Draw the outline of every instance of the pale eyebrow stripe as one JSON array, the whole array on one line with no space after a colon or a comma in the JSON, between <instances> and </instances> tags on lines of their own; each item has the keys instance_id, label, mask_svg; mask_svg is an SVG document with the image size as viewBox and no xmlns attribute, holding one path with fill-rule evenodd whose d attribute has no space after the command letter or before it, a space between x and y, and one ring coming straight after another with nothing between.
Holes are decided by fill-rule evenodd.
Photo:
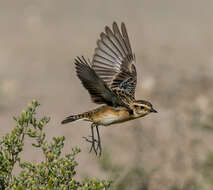
<instances>
[{"instance_id":1,"label":"pale eyebrow stripe","mask_svg":"<svg viewBox=\"0 0 213 190\"><path fill-rule=\"evenodd\" d=\"M151 108L143 104L139 104L142 106L145 106L143 107L149 110Z\"/></svg>"}]
</instances>

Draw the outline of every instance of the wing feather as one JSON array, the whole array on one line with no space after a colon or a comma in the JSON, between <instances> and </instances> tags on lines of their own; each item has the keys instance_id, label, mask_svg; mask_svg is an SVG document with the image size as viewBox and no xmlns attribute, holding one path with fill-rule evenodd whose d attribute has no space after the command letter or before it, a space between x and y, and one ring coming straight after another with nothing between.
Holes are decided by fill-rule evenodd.
<instances>
[{"instance_id":1,"label":"wing feather","mask_svg":"<svg viewBox=\"0 0 213 190\"><path fill-rule=\"evenodd\" d=\"M105 30L107 35L114 45L118 50L122 57L123 58L125 58L126 53L118 39L109 27L106 26Z\"/></svg>"},{"instance_id":2,"label":"wing feather","mask_svg":"<svg viewBox=\"0 0 213 190\"><path fill-rule=\"evenodd\" d=\"M135 61L135 57L132 51L130 42L126 28L124 23L121 23L121 31L116 22L114 22L112 26L112 31L107 25L105 28L105 34L103 31L100 35L100 39L97 42L97 48L95 49L95 53L93 57L92 63L92 67L100 78L103 80L112 91L116 89L116 93L123 93L131 97L131 99L134 99L135 90L137 81L137 76L135 67L132 63Z\"/></svg>"},{"instance_id":3,"label":"wing feather","mask_svg":"<svg viewBox=\"0 0 213 190\"><path fill-rule=\"evenodd\" d=\"M75 60L76 69L77 75L81 81L83 85L89 92L91 96L93 102L97 103L98 104L107 104L111 106L116 106L120 105L121 106L125 106L124 104L115 93L111 91L105 83L96 73L91 67L85 59L84 57L77 57Z\"/></svg>"},{"instance_id":4,"label":"wing feather","mask_svg":"<svg viewBox=\"0 0 213 190\"><path fill-rule=\"evenodd\" d=\"M121 25L121 29L123 36L123 38L125 42L125 44L127 48L129 55L132 55L133 57L133 55L130 43L128 35L125 24L123 22Z\"/></svg>"},{"instance_id":5,"label":"wing feather","mask_svg":"<svg viewBox=\"0 0 213 190\"><path fill-rule=\"evenodd\" d=\"M114 34L118 40L120 45L123 49L125 53L125 55L129 55L127 54L129 53L123 38L121 34L117 24L114 22L113 25L113 30Z\"/></svg>"},{"instance_id":6,"label":"wing feather","mask_svg":"<svg viewBox=\"0 0 213 190\"><path fill-rule=\"evenodd\" d=\"M109 37L109 35L108 37L105 33L101 33L100 37L101 37L102 42L113 52L114 56L114 58L118 58L121 62L123 58L122 54L116 46Z\"/></svg>"}]
</instances>

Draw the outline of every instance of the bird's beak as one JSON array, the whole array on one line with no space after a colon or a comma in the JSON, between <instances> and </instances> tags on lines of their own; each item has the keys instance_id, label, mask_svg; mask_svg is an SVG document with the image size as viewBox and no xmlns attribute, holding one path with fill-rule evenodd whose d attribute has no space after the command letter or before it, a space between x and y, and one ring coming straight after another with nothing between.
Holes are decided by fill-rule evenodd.
<instances>
[{"instance_id":1,"label":"bird's beak","mask_svg":"<svg viewBox=\"0 0 213 190\"><path fill-rule=\"evenodd\" d=\"M153 108L151 108L150 112L157 113L159 113Z\"/></svg>"}]
</instances>

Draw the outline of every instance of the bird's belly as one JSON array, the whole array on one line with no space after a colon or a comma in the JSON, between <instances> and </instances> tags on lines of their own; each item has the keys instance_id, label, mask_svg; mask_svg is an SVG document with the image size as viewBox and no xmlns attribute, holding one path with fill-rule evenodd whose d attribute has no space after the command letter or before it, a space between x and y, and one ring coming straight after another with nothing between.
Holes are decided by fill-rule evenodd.
<instances>
[{"instance_id":1,"label":"bird's belly","mask_svg":"<svg viewBox=\"0 0 213 190\"><path fill-rule=\"evenodd\" d=\"M104 125L108 125L112 124L117 123L120 121L121 123L121 118L118 117L118 116L111 114L107 114L103 116L101 117L103 118L100 118L99 124Z\"/></svg>"},{"instance_id":2,"label":"bird's belly","mask_svg":"<svg viewBox=\"0 0 213 190\"><path fill-rule=\"evenodd\" d=\"M109 110L105 112L102 112L98 117L94 118L94 122L100 125L105 125L105 126L117 123L120 123L131 119L129 115L129 112L125 110L117 111L113 110Z\"/></svg>"}]
</instances>

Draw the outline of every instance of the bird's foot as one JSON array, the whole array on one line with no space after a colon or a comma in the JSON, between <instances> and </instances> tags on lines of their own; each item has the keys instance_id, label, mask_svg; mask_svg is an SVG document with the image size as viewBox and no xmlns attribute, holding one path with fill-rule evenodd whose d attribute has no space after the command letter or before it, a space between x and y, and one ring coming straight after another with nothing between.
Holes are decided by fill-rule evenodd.
<instances>
[{"instance_id":1,"label":"bird's foot","mask_svg":"<svg viewBox=\"0 0 213 190\"><path fill-rule=\"evenodd\" d=\"M101 156L102 149L101 145L101 141L99 133L98 126L94 124L92 124L91 127L91 137L90 135L88 139L88 137L83 137L87 142L91 143L91 147L89 152L91 152L93 149L94 151L97 156L99 150L99 156ZM97 137L98 135L98 140L95 139L94 134L94 127L96 127ZM96 145L97 142L97 147Z\"/></svg>"},{"instance_id":2,"label":"bird's foot","mask_svg":"<svg viewBox=\"0 0 213 190\"><path fill-rule=\"evenodd\" d=\"M93 139L92 136L87 136L89 137L81 137L83 138L88 142L92 145L91 146L89 151L90 153L93 149L95 153L95 154L101 156L102 149L101 146L101 141L96 140L98 139Z\"/></svg>"},{"instance_id":3,"label":"bird's foot","mask_svg":"<svg viewBox=\"0 0 213 190\"><path fill-rule=\"evenodd\" d=\"M92 136L85 137L85 136L81 138L85 139L87 142L92 143L93 143L93 140L91 140L92 139L92 137ZM96 144L98 142L95 138L94 140ZM89 137L90 138L91 138L90 140Z\"/></svg>"}]
</instances>

